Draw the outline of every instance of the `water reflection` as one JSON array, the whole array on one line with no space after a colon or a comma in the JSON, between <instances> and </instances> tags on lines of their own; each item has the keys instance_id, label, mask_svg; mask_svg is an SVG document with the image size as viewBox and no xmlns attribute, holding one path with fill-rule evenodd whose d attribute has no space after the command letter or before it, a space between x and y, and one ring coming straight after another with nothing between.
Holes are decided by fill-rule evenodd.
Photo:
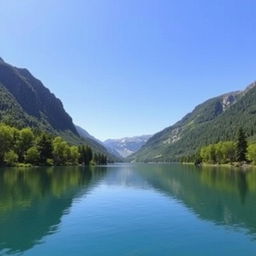
<instances>
[{"instance_id":1,"label":"water reflection","mask_svg":"<svg viewBox=\"0 0 256 256\"><path fill-rule=\"evenodd\" d=\"M130 164L115 164L117 165L108 166L106 175L103 182L105 185L112 186L118 186L130 188L147 189L149 189L150 185L147 181L146 177L141 176L136 170L135 166Z\"/></svg>"},{"instance_id":2,"label":"water reflection","mask_svg":"<svg viewBox=\"0 0 256 256\"><path fill-rule=\"evenodd\" d=\"M1 250L10 253L21 252L33 247L35 244L40 242L43 237L57 231L63 215L68 213L68 209L71 207L73 200L77 198L82 192L84 193L92 187L96 185L98 181L102 179L105 172L105 168L84 168L74 167L70 168L63 167L59 168L45 168L19 169L15 168L3 169L0 172L0 255Z\"/></svg>"},{"instance_id":3,"label":"water reflection","mask_svg":"<svg viewBox=\"0 0 256 256\"><path fill-rule=\"evenodd\" d=\"M254 237L256 233L256 171L252 170L245 172L241 170L224 167L206 167L198 168L191 166L175 164L171 165L163 165L159 166L153 165L142 165L137 167L137 171L156 189L165 194L180 201L202 219L208 220L219 225L226 225L235 228L246 228Z\"/></svg>"},{"instance_id":4,"label":"water reflection","mask_svg":"<svg viewBox=\"0 0 256 256\"><path fill-rule=\"evenodd\" d=\"M19 252L24 252L42 242L47 235L61 232L60 225L63 215L68 214L74 200L87 200L87 192L94 193L93 188L97 188L99 184L109 188L122 187L122 190L113 190L128 194L133 190L134 195L139 189L146 193L147 191L159 192L170 198L178 200L199 218L221 226L236 228L246 228L253 238L256 233L256 171L244 172L227 168L212 168L208 167L200 168L175 164L171 165L115 165L107 167L81 168L77 167L57 168L11 169L1 169L0 174L0 254L7 251L11 254ZM143 205L143 211L154 214L154 205L156 198ZM112 208L117 210L119 206L114 206L110 203L102 206L100 216L104 216L104 209L109 213ZM122 206L126 205L131 209L131 205L138 202L124 202ZM126 200L125 194L121 199ZM115 198L115 193L110 194ZM167 205L169 200L165 200ZM123 214L126 209L122 209ZM106 219L106 224L110 220Z\"/></svg>"}]
</instances>

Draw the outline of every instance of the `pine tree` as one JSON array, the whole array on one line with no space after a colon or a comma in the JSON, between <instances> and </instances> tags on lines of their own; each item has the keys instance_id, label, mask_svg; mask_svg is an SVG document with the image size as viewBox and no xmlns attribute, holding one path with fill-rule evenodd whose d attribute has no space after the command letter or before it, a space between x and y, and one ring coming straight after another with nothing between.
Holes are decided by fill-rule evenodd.
<instances>
[{"instance_id":1,"label":"pine tree","mask_svg":"<svg viewBox=\"0 0 256 256\"><path fill-rule=\"evenodd\" d=\"M83 145L79 145L78 147L79 155L80 153L79 160L79 164L84 164L85 162L85 146Z\"/></svg>"},{"instance_id":2,"label":"pine tree","mask_svg":"<svg viewBox=\"0 0 256 256\"><path fill-rule=\"evenodd\" d=\"M40 153L40 162L44 164L45 162L46 164L47 159L51 159L52 157L53 148L52 143L52 138L48 135L44 133L38 138L37 146Z\"/></svg>"},{"instance_id":3,"label":"pine tree","mask_svg":"<svg viewBox=\"0 0 256 256\"><path fill-rule=\"evenodd\" d=\"M247 142L245 133L243 129L241 128L240 127L238 134L238 138L236 146L236 159L238 162L242 162L247 161L247 156L246 158L247 152Z\"/></svg>"},{"instance_id":4,"label":"pine tree","mask_svg":"<svg viewBox=\"0 0 256 256\"><path fill-rule=\"evenodd\" d=\"M89 165L93 158L93 155L92 150L88 145L85 150L86 157L86 161L85 164L88 165Z\"/></svg>"},{"instance_id":5,"label":"pine tree","mask_svg":"<svg viewBox=\"0 0 256 256\"><path fill-rule=\"evenodd\" d=\"M89 161L92 161L93 157L93 153L91 148L89 147L88 147Z\"/></svg>"}]
</instances>

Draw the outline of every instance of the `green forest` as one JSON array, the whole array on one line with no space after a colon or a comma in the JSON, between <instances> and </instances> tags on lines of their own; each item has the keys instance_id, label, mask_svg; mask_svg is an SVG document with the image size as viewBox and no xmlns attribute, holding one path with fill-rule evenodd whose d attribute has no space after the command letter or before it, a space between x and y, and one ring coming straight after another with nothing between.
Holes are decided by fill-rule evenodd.
<instances>
[{"instance_id":1,"label":"green forest","mask_svg":"<svg viewBox=\"0 0 256 256\"><path fill-rule=\"evenodd\" d=\"M196 164L204 163L213 164L221 164L246 163L256 165L256 143L252 143L248 144L247 140L246 135L243 129L239 129L237 137L237 141L221 141L215 144L210 144L206 146L200 148L196 154L188 156L181 158L181 162L193 162Z\"/></svg>"},{"instance_id":2,"label":"green forest","mask_svg":"<svg viewBox=\"0 0 256 256\"><path fill-rule=\"evenodd\" d=\"M107 164L107 158L105 155L98 153L94 153L89 146L81 145L71 145L61 137L50 134L36 129L26 128L20 129L1 123L0 124L0 166L54 166L76 165Z\"/></svg>"}]
</instances>

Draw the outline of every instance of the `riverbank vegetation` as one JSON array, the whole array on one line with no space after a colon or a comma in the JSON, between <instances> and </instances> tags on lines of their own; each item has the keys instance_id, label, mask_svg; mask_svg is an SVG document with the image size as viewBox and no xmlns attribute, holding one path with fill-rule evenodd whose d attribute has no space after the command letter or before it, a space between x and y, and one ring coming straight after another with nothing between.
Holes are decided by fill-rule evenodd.
<instances>
[{"instance_id":1,"label":"riverbank vegetation","mask_svg":"<svg viewBox=\"0 0 256 256\"><path fill-rule=\"evenodd\" d=\"M206 146L201 147L195 155L188 156L181 159L182 162L193 162L198 165L202 163L211 164L235 164L233 165L251 164L256 165L256 143L252 143L248 144L246 136L243 129L239 129L237 139L237 141L221 141L215 144L210 144Z\"/></svg>"},{"instance_id":2,"label":"riverbank vegetation","mask_svg":"<svg viewBox=\"0 0 256 256\"><path fill-rule=\"evenodd\" d=\"M105 155L97 153L93 153L91 148L89 146L81 145L71 145L65 141L62 137L52 135L35 129L28 128L18 129L5 124L0 124L0 166L18 166L29 165L33 166L40 165L56 166L73 165L88 165L92 163L99 164L107 164L107 158Z\"/></svg>"}]
</instances>

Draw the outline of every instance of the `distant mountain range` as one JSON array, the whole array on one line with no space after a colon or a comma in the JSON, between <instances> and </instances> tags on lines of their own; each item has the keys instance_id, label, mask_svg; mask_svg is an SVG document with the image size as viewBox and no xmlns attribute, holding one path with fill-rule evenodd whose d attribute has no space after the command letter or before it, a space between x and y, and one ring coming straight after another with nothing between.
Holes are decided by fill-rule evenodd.
<instances>
[{"instance_id":1,"label":"distant mountain range","mask_svg":"<svg viewBox=\"0 0 256 256\"><path fill-rule=\"evenodd\" d=\"M121 157L125 158L133 154L139 150L143 145L144 146L151 136L152 135L144 135L142 136L128 137L120 139L109 139L103 142L106 147L114 154L116 155L120 155Z\"/></svg>"},{"instance_id":2,"label":"distant mountain range","mask_svg":"<svg viewBox=\"0 0 256 256\"><path fill-rule=\"evenodd\" d=\"M43 83L34 77L27 69L14 67L0 58L0 121L13 126L21 128L26 126L41 129L63 137L72 144L86 144L92 147L94 151L106 154L111 159L116 159L116 157L109 153L102 143L101 143L96 139L87 135L85 137L85 130L79 127L75 127L71 118L65 110L61 101L43 85Z\"/></svg>"},{"instance_id":3,"label":"distant mountain range","mask_svg":"<svg viewBox=\"0 0 256 256\"><path fill-rule=\"evenodd\" d=\"M210 99L199 105L190 113L175 124L152 136L144 146L137 152L128 158L132 161L158 162L165 161L174 161L180 159L180 157L193 154L201 147L211 143L215 143L219 141L232 140L236 139L238 129L242 127L245 131L250 141L256 139L256 83L253 83L242 91L238 91L229 93Z\"/></svg>"}]
</instances>

